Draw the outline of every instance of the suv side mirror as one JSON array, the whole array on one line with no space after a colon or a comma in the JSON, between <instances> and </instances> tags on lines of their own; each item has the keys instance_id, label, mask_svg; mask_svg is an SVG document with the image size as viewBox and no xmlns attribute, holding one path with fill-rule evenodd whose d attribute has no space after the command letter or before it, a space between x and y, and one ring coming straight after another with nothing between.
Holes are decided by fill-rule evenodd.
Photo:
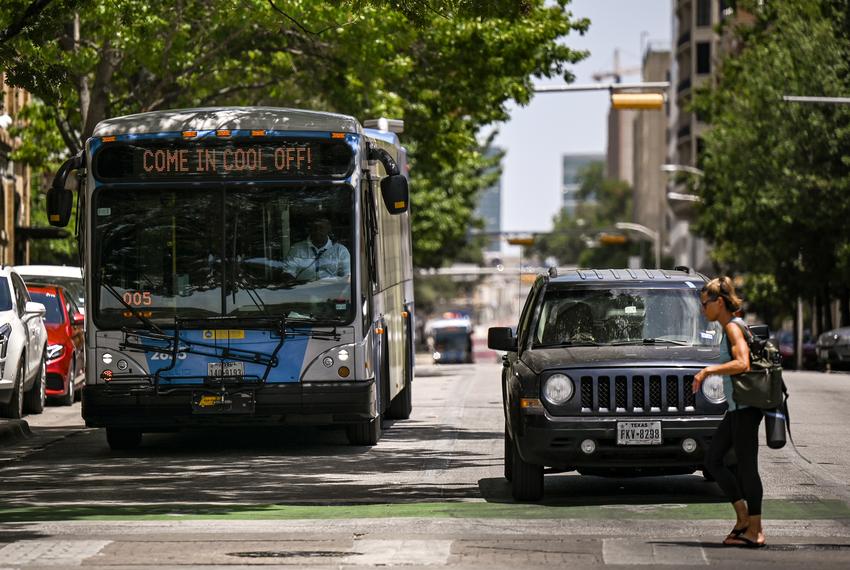
<instances>
[{"instance_id":1,"label":"suv side mirror","mask_svg":"<svg viewBox=\"0 0 850 570\"><path fill-rule=\"evenodd\" d=\"M517 351L517 339L513 334L511 327L493 327L488 329L488 348L495 350L508 351Z\"/></svg>"},{"instance_id":2,"label":"suv side mirror","mask_svg":"<svg viewBox=\"0 0 850 570\"><path fill-rule=\"evenodd\" d=\"M762 340L768 340L770 336L769 326L765 324L758 324L749 326L749 329L755 338Z\"/></svg>"},{"instance_id":3,"label":"suv side mirror","mask_svg":"<svg viewBox=\"0 0 850 570\"><path fill-rule=\"evenodd\" d=\"M24 312L26 316L27 315L44 316L46 313L46 309L44 305L40 303L30 301L26 303Z\"/></svg>"},{"instance_id":4,"label":"suv side mirror","mask_svg":"<svg viewBox=\"0 0 850 570\"><path fill-rule=\"evenodd\" d=\"M85 323L85 318L83 314L79 313L74 313L71 317L71 325L74 326L81 326Z\"/></svg>"}]
</instances>

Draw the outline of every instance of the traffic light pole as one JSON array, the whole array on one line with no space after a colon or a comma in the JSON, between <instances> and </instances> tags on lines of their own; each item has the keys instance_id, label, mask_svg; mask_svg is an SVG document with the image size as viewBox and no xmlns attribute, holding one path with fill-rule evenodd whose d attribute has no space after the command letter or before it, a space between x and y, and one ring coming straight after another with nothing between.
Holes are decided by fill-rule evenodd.
<instances>
[{"instance_id":1,"label":"traffic light pole","mask_svg":"<svg viewBox=\"0 0 850 570\"><path fill-rule=\"evenodd\" d=\"M633 90L644 90L663 91L670 87L670 83L665 81L659 82L614 83L583 84L573 85L540 86L536 86L533 91L537 93L570 92L585 91L595 91L606 90L610 91Z\"/></svg>"}]
</instances>

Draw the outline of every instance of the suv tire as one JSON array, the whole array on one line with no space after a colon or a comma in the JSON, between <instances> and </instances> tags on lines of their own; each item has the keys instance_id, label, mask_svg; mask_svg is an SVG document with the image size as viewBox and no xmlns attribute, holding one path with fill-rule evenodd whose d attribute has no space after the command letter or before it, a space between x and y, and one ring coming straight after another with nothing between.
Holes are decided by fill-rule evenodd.
<instances>
[{"instance_id":1,"label":"suv tire","mask_svg":"<svg viewBox=\"0 0 850 570\"><path fill-rule=\"evenodd\" d=\"M23 387L23 361L19 364L15 379L15 383L13 389L12 395L8 403L4 404L0 404L0 416L12 419L21 419L23 416L23 402L24 398Z\"/></svg>"},{"instance_id":2,"label":"suv tire","mask_svg":"<svg viewBox=\"0 0 850 570\"><path fill-rule=\"evenodd\" d=\"M505 426L504 441L504 478L509 482L511 482L513 478L513 457L514 455L513 442L510 436L506 422Z\"/></svg>"},{"instance_id":3,"label":"suv tire","mask_svg":"<svg viewBox=\"0 0 850 570\"><path fill-rule=\"evenodd\" d=\"M531 464L523 461L514 443L512 453L512 496L517 501L537 501L543 498L544 492L544 483L543 466Z\"/></svg>"},{"instance_id":4,"label":"suv tire","mask_svg":"<svg viewBox=\"0 0 850 570\"><path fill-rule=\"evenodd\" d=\"M35 414L39 414L43 412L46 398L46 348L42 353L42 357L39 366L35 381L30 389L26 394L24 403L28 412Z\"/></svg>"}]
</instances>

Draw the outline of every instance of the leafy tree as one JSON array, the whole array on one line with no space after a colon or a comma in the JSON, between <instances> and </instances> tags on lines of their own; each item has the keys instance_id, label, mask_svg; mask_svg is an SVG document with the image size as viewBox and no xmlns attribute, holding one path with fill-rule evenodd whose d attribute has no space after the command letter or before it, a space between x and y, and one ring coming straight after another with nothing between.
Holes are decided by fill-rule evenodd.
<instances>
[{"instance_id":1,"label":"leafy tree","mask_svg":"<svg viewBox=\"0 0 850 570\"><path fill-rule=\"evenodd\" d=\"M699 190L703 199L696 228L714 243L714 259L728 270L759 275L751 288L757 302L770 302L769 295L781 295L787 308L797 296L826 300L837 295L844 297L845 322L850 319L846 302L850 270L850 128L850 106L810 105L782 102L783 94L838 96L850 94L850 4L845 0L812 2L791 0L784 2L739 2L739 8L749 9L756 19L752 24L726 30L727 37L740 47L723 59L717 82L698 94L694 107L713 126L705 135L705 151L701 158L705 176Z\"/></svg>"},{"instance_id":2,"label":"leafy tree","mask_svg":"<svg viewBox=\"0 0 850 570\"><path fill-rule=\"evenodd\" d=\"M415 259L418 266L438 266L462 249L477 191L486 185L489 165L475 138L483 127L508 119L508 102L528 103L532 95L532 76L573 78L567 67L586 55L565 46L561 40L572 31L584 32L589 22L572 18L563 0L553 3L542 0L347 1L321 2L302 0L92 0L88 2L56 2L45 8L64 13L7 40L0 54L0 66L10 69L10 81L24 86L43 99L69 152L78 152L98 121L107 117L166 108L217 105L277 105L338 111L362 118L388 116L406 120L404 140L410 151ZM8 26L28 3L18 0L1 10L0 22ZM28 61L50 62L49 77Z\"/></svg>"}]
</instances>

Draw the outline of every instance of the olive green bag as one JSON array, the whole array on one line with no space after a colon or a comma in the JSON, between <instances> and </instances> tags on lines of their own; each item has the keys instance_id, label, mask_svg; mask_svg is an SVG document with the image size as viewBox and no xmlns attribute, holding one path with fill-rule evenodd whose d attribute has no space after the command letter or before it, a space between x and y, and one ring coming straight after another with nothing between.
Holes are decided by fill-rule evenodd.
<instances>
[{"instance_id":1,"label":"olive green bag","mask_svg":"<svg viewBox=\"0 0 850 570\"><path fill-rule=\"evenodd\" d=\"M784 384L778 350L769 341L755 338L744 322L736 319L732 321L741 328L750 350L750 370L731 377L733 388L733 398L736 404L754 407L762 409L773 409L779 407L782 403L783 388ZM731 355L733 351L728 336L726 340Z\"/></svg>"}]
</instances>

